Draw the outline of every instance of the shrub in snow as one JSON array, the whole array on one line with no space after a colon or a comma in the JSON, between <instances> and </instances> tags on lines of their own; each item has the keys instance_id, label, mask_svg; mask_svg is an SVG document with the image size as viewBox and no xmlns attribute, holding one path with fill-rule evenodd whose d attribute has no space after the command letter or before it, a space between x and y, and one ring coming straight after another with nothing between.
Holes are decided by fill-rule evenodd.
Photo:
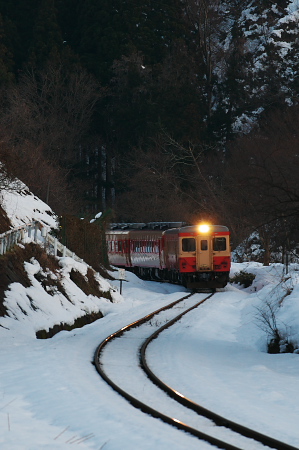
<instances>
[{"instance_id":1,"label":"shrub in snow","mask_svg":"<svg viewBox=\"0 0 299 450\"><path fill-rule=\"evenodd\" d=\"M279 318L280 309L283 301L286 296L290 295L292 290L289 286L286 290L284 278L279 285L272 290L270 294L271 295L270 299L265 299L261 306L256 307L257 313L255 317L257 326L265 332L268 337L267 348L268 346L268 353L274 354L275 353L298 353L298 347L296 343L291 340L288 326L283 323ZM278 291L282 294L282 297L277 295Z\"/></svg>"},{"instance_id":2,"label":"shrub in snow","mask_svg":"<svg viewBox=\"0 0 299 450\"><path fill-rule=\"evenodd\" d=\"M251 286L256 276L255 274L243 271L239 271L241 272L237 272L231 279L230 277L230 282L244 286L244 288Z\"/></svg>"}]
</instances>

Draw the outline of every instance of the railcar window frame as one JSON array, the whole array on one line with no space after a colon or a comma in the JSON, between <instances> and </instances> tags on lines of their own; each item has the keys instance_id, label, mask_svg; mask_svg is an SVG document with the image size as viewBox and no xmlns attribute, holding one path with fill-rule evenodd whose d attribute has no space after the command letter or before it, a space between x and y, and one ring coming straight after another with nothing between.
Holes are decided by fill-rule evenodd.
<instances>
[{"instance_id":1,"label":"railcar window frame","mask_svg":"<svg viewBox=\"0 0 299 450\"><path fill-rule=\"evenodd\" d=\"M196 239L192 237L193 238L182 238L182 251L188 253L192 252L196 252Z\"/></svg>"},{"instance_id":2,"label":"railcar window frame","mask_svg":"<svg viewBox=\"0 0 299 450\"><path fill-rule=\"evenodd\" d=\"M213 251L226 251L227 249L227 241L226 237L222 237L224 236L220 237L214 237L213 240Z\"/></svg>"}]
</instances>

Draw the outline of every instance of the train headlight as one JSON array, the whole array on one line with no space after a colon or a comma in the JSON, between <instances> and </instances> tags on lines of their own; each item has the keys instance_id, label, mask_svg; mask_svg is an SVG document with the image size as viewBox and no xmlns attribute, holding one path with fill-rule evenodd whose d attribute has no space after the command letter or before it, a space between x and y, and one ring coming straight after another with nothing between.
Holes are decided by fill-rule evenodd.
<instances>
[{"instance_id":1,"label":"train headlight","mask_svg":"<svg viewBox=\"0 0 299 450\"><path fill-rule=\"evenodd\" d=\"M198 230L199 228L199 232L205 234L203 233L208 233L210 230L210 226L206 224L201 224L200 226L199 224Z\"/></svg>"}]
</instances>

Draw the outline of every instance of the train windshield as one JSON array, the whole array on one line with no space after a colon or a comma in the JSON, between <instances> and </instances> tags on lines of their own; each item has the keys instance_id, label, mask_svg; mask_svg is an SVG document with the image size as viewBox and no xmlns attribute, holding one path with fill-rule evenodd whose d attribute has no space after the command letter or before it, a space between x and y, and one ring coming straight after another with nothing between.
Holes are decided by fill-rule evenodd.
<instances>
[{"instance_id":1,"label":"train windshield","mask_svg":"<svg viewBox=\"0 0 299 450\"><path fill-rule=\"evenodd\" d=\"M226 238L224 237L217 237L213 239L213 250L216 251L226 251Z\"/></svg>"},{"instance_id":2,"label":"train windshield","mask_svg":"<svg viewBox=\"0 0 299 450\"><path fill-rule=\"evenodd\" d=\"M185 252L195 252L196 250L196 243L195 238L183 238L182 241L182 251Z\"/></svg>"}]
</instances>

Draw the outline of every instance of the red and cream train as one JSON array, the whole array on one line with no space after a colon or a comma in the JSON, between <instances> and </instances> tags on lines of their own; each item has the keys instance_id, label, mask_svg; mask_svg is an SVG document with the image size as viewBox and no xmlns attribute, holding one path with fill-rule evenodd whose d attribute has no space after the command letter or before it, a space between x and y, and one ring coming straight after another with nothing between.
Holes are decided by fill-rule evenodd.
<instances>
[{"instance_id":1,"label":"red and cream train","mask_svg":"<svg viewBox=\"0 0 299 450\"><path fill-rule=\"evenodd\" d=\"M228 283L231 262L230 247L230 232L226 226L200 224L202 225L183 226L183 223L166 223L135 224L112 224L110 230L106 231L106 237L109 261L111 265L123 268L132 271L142 278L157 280L165 280L181 284L191 289L212 288L223 288Z\"/></svg>"}]
</instances>

